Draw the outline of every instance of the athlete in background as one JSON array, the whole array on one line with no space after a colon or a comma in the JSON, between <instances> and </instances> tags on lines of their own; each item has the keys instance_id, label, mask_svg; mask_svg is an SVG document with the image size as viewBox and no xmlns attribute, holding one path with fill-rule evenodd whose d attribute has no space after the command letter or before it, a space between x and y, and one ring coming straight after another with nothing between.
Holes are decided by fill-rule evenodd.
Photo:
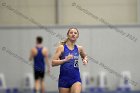
<instances>
[{"instance_id":1,"label":"athlete in background","mask_svg":"<svg viewBox=\"0 0 140 93\"><path fill-rule=\"evenodd\" d=\"M34 60L34 72L35 86L35 93L41 93L39 92L44 93L45 93L45 85L44 83L45 69L47 63L48 73L50 72L50 65L48 61L48 52L47 48L43 47L42 42L43 42L43 38L40 36L39 35L36 39L36 45L35 47L31 49L30 57L29 59L30 61Z\"/></svg>"}]
</instances>

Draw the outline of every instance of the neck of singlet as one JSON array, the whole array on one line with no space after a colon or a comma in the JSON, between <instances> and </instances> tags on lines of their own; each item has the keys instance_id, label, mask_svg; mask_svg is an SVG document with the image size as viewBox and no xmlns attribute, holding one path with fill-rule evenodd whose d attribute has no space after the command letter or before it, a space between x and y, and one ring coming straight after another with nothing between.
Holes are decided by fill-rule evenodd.
<instances>
[{"instance_id":1,"label":"neck of singlet","mask_svg":"<svg viewBox=\"0 0 140 93\"><path fill-rule=\"evenodd\" d=\"M70 45L66 43L67 44L65 44L68 49L72 51L72 49L73 51L75 47L75 43L74 45ZM71 50L69 47L69 46L73 46Z\"/></svg>"}]
</instances>

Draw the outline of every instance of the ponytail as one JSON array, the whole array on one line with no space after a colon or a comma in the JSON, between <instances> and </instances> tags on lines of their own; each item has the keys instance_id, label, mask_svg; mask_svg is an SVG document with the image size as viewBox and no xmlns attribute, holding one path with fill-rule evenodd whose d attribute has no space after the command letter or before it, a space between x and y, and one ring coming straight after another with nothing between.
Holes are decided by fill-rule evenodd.
<instances>
[{"instance_id":1,"label":"ponytail","mask_svg":"<svg viewBox=\"0 0 140 93\"><path fill-rule=\"evenodd\" d=\"M60 42L60 46L61 45L67 44L65 43L69 40L68 39L67 37L66 39Z\"/></svg>"}]
</instances>

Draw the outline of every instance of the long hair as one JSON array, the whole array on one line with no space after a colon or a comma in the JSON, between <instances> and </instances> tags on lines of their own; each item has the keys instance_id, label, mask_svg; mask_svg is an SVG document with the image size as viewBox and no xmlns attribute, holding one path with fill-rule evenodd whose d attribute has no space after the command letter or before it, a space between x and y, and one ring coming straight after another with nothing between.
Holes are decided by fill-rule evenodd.
<instances>
[{"instance_id":1,"label":"long hair","mask_svg":"<svg viewBox=\"0 0 140 93\"><path fill-rule=\"evenodd\" d=\"M67 43L65 42L67 42L69 38L67 37L66 39L62 41L60 41L60 45L63 45ZM68 36L71 29L75 29L77 30L78 34L79 37L79 32L77 28L71 27L73 28L69 28L68 33L67 31L67 36Z\"/></svg>"}]
</instances>

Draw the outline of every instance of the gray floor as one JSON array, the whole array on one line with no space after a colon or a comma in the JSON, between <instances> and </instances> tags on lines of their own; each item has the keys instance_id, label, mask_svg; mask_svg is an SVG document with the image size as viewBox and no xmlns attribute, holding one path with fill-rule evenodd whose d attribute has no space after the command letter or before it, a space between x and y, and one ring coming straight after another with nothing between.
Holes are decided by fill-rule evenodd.
<instances>
[{"instance_id":1,"label":"gray floor","mask_svg":"<svg viewBox=\"0 0 140 93\"><path fill-rule=\"evenodd\" d=\"M104 92L102 91L98 92L96 91L90 92L91 91L87 92L81 92L84 93L140 93L140 91L128 91L124 92L112 91L108 91ZM0 93L35 93L32 91L20 91L18 90L19 91L15 90L16 91L10 90L5 90L7 91L3 90L0 90ZM45 92L48 93L59 93L57 92Z\"/></svg>"}]
</instances>

